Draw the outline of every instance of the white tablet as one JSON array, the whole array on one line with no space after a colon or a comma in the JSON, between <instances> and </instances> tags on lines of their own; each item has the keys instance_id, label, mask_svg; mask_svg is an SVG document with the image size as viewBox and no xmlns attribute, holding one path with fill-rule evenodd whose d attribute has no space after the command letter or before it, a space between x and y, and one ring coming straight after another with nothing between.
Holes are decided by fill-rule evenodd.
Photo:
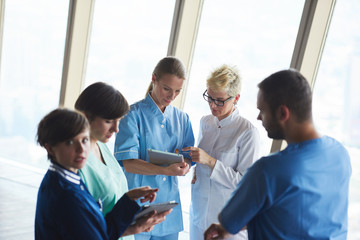
<instances>
[{"instance_id":1,"label":"white tablet","mask_svg":"<svg viewBox=\"0 0 360 240\"><path fill-rule=\"evenodd\" d=\"M170 209L176 206L177 204L179 204L174 201L168 201L170 202L159 203L155 204L147 205L142 206L142 210L135 216L135 220L136 220L155 210L158 212L156 213L161 213Z\"/></svg>"},{"instance_id":2,"label":"white tablet","mask_svg":"<svg viewBox=\"0 0 360 240\"><path fill-rule=\"evenodd\" d=\"M162 151L150 149L148 149L149 160L151 164L152 163L158 165L167 165L184 161L183 155L181 154L173 153Z\"/></svg>"}]
</instances>

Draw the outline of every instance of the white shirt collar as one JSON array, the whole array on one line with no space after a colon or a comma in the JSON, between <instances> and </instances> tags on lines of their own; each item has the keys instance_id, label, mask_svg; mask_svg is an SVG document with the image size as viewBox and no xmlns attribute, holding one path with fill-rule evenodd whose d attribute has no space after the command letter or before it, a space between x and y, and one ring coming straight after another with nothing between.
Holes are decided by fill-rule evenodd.
<instances>
[{"instance_id":1,"label":"white shirt collar","mask_svg":"<svg viewBox=\"0 0 360 240\"><path fill-rule=\"evenodd\" d=\"M65 179L73 183L80 185L80 176L56 164L52 163L51 163L48 170L56 172Z\"/></svg>"},{"instance_id":2,"label":"white shirt collar","mask_svg":"<svg viewBox=\"0 0 360 240\"><path fill-rule=\"evenodd\" d=\"M223 127L227 125L232 123L232 119L236 116L238 115L238 111L239 111L237 107L235 105L234 109L235 107L234 111L232 111L230 115L223 119L219 121L217 117L215 117L216 124L220 127Z\"/></svg>"}]
</instances>

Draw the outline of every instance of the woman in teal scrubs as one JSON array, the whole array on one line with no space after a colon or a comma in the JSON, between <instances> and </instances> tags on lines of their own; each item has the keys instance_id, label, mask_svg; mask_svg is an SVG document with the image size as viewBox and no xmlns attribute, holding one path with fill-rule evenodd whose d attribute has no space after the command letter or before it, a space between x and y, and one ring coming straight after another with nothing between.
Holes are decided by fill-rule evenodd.
<instances>
[{"instance_id":1,"label":"woman in teal scrubs","mask_svg":"<svg viewBox=\"0 0 360 240\"><path fill-rule=\"evenodd\" d=\"M169 104L175 99L182 89L185 78L185 69L183 63L178 59L174 57L165 57L158 63L153 72L150 86L144 99L132 105L128 114L120 121L119 128L119 132L116 136L115 148L114 153L116 158L124 168L130 189L140 186L147 185L155 188L159 188L155 202L164 202L174 200L180 204L167 217L165 221L155 226L151 232L147 233L143 233L135 235L135 240L153 240L157 239L164 240L174 240L178 239L178 233L183 230L183 224L177 176L183 176L189 171L190 163L189 156L183 153L187 161L179 163L175 163L165 167L152 164L149 160L147 151L149 148L173 153L185 147L194 146L194 138L191 124L188 115L180 110Z\"/></svg>"},{"instance_id":2,"label":"woman in teal scrubs","mask_svg":"<svg viewBox=\"0 0 360 240\"><path fill-rule=\"evenodd\" d=\"M92 195L96 200L100 199L102 203L104 216L111 211L118 200L122 195L128 191L128 185L124 174L120 166L108 148L106 144L114 133L118 132L118 127L119 121L129 110L129 106L126 100L120 92L106 83L98 82L87 87L78 98L75 104L75 108L83 113L87 118L90 124L90 144L91 150L88 157L86 165L79 171L81 177ZM134 224L127 228L123 236L122 240L134 240L133 234L145 231L150 231L153 227L153 225L164 220L164 216L170 212L158 214L152 214L140 219Z\"/></svg>"}]
</instances>

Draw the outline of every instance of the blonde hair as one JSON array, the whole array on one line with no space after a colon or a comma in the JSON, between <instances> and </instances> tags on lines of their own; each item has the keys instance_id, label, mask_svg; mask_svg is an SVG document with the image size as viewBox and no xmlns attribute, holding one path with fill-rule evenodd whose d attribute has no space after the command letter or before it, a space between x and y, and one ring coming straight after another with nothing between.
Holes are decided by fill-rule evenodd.
<instances>
[{"instance_id":1,"label":"blonde hair","mask_svg":"<svg viewBox=\"0 0 360 240\"><path fill-rule=\"evenodd\" d=\"M235 66L229 66L225 64L224 64L213 71L207 79L207 87L212 90L215 91L223 91L227 92L228 95L234 97L241 92L241 78L237 69Z\"/></svg>"},{"instance_id":2,"label":"blonde hair","mask_svg":"<svg viewBox=\"0 0 360 240\"><path fill-rule=\"evenodd\" d=\"M157 81L165 74L169 74L177 76L179 78L184 79L186 78L186 74L185 67L181 60L177 58L172 56L168 56L160 60L156 66L153 71L153 73L155 76ZM151 81L150 84L146 92L145 98L150 91L152 91L153 85Z\"/></svg>"}]
</instances>

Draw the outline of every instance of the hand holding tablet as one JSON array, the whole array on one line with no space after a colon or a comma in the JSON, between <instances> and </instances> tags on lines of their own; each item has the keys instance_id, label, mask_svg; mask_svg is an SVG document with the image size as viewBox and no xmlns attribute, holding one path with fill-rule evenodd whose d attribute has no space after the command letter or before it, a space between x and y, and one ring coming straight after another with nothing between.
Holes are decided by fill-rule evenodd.
<instances>
[{"instance_id":1,"label":"hand holding tablet","mask_svg":"<svg viewBox=\"0 0 360 240\"><path fill-rule=\"evenodd\" d=\"M156 210L157 213L161 213L166 211L178 205L179 204L174 201L171 201L167 202L159 203L155 204L147 205L142 206L141 212L140 212L135 216L135 220L144 216L150 213L155 210Z\"/></svg>"},{"instance_id":2,"label":"hand holding tablet","mask_svg":"<svg viewBox=\"0 0 360 240\"><path fill-rule=\"evenodd\" d=\"M148 149L148 151L149 159L150 163L158 165L167 165L175 163L183 162L184 160L184 158L182 154L177 153L173 153L162 151L152 149Z\"/></svg>"}]
</instances>

